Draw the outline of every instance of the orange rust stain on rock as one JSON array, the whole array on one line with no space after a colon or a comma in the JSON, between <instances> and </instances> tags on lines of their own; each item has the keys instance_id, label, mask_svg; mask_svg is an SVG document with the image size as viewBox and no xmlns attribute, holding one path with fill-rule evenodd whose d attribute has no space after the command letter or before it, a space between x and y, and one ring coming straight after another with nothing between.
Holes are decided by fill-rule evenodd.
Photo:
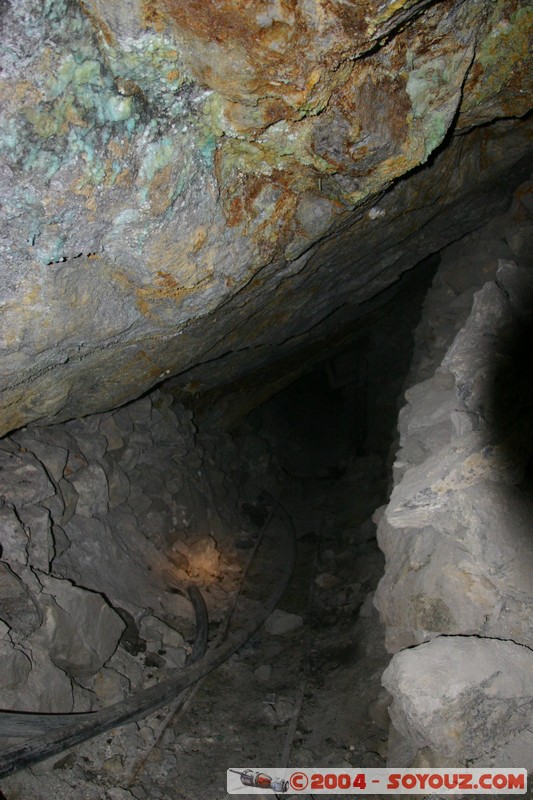
<instances>
[{"instance_id":1,"label":"orange rust stain on rock","mask_svg":"<svg viewBox=\"0 0 533 800\"><path fill-rule=\"evenodd\" d=\"M246 182L244 190L244 199L245 207L248 208L253 204L259 195L262 189L268 181L263 177L260 178L254 175L251 175Z\"/></svg>"},{"instance_id":2,"label":"orange rust stain on rock","mask_svg":"<svg viewBox=\"0 0 533 800\"><path fill-rule=\"evenodd\" d=\"M194 291L196 287L184 287L180 285L174 277L169 272L158 271L155 280L156 286L152 285L135 288L136 301L140 312L146 316L151 316L152 306L162 301L171 300L175 302Z\"/></svg>"},{"instance_id":3,"label":"orange rust stain on rock","mask_svg":"<svg viewBox=\"0 0 533 800\"><path fill-rule=\"evenodd\" d=\"M166 17L164 8L160 7L165 4L156 2L158 0L143 0L142 7L142 15L141 17L144 28L152 28L161 33L166 27Z\"/></svg>"},{"instance_id":4,"label":"orange rust stain on rock","mask_svg":"<svg viewBox=\"0 0 533 800\"><path fill-rule=\"evenodd\" d=\"M108 24L87 7L83 0L80 0L80 6L83 12L88 18L96 32L96 33L101 35L108 45L113 46L115 42L113 34Z\"/></svg>"},{"instance_id":5,"label":"orange rust stain on rock","mask_svg":"<svg viewBox=\"0 0 533 800\"><path fill-rule=\"evenodd\" d=\"M234 227L238 225L243 221L244 213L243 201L240 195L232 198L225 208L226 221L229 227Z\"/></svg>"},{"instance_id":6,"label":"orange rust stain on rock","mask_svg":"<svg viewBox=\"0 0 533 800\"><path fill-rule=\"evenodd\" d=\"M159 286L159 287L167 292L173 292L177 290L180 290L184 287L180 287L174 276L167 272L159 271L157 273L156 282Z\"/></svg>"},{"instance_id":7,"label":"orange rust stain on rock","mask_svg":"<svg viewBox=\"0 0 533 800\"><path fill-rule=\"evenodd\" d=\"M286 202L287 188L291 186L293 182L291 175L276 169L271 176L261 176L253 175L241 176L235 187L236 194L225 201L224 206L226 219L228 226L234 227L243 223L247 223L257 217L258 212L256 202L263 189L269 185L274 185L283 191L283 195L278 200L271 216L256 229L254 236L267 226L271 224L273 219L277 220L283 206Z\"/></svg>"},{"instance_id":8,"label":"orange rust stain on rock","mask_svg":"<svg viewBox=\"0 0 533 800\"><path fill-rule=\"evenodd\" d=\"M294 108L281 98L275 98L273 99L268 99L260 103L261 113L261 127L264 128L280 120L293 118L295 114Z\"/></svg>"},{"instance_id":9,"label":"orange rust stain on rock","mask_svg":"<svg viewBox=\"0 0 533 800\"><path fill-rule=\"evenodd\" d=\"M171 184L173 166L171 162L156 172L152 180L151 180L148 194L153 214L157 216L163 214L167 209L171 202L169 188Z\"/></svg>"},{"instance_id":10,"label":"orange rust stain on rock","mask_svg":"<svg viewBox=\"0 0 533 800\"><path fill-rule=\"evenodd\" d=\"M255 2L250 3L249 0L159 0L149 0L149 5L157 7L181 28L192 32L202 39L209 41L223 43L231 40L244 42L252 37L259 30L259 26L255 19Z\"/></svg>"},{"instance_id":11,"label":"orange rust stain on rock","mask_svg":"<svg viewBox=\"0 0 533 800\"><path fill-rule=\"evenodd\" d=\"M163 370L162 370L161 366L156 364L153 360L145 351L141 349L134 357L134 360L139 361L146 361L150 364L147 374L148 378L156 378L160 376Z\"/></svg>"},{"instance_id":12,"label":"orange rust stain on rock","mask_svg":"<svg viewBox=\"0 0 533 800\"><path fill-rule=\"evenodd\" d=\"M204 226L200 226L194 233L192 239L192 252L195 253L199 251L205 243L207 239L207 232Z\"/></svg>"}]
</instances>

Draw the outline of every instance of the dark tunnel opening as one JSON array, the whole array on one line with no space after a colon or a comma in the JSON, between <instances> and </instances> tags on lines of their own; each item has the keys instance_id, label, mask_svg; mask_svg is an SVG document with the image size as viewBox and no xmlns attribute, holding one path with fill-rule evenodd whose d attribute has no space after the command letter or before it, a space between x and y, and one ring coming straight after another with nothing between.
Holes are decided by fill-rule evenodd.
<instances>
[{"instance_id":1,"label":"dark tunnel opening","mask_svg":"<svg viewBox=\"0 0 533 800\"><path fill-rule=\"evenodd\" d=\"M230 433L205 423L205 403L186 409L168 384L119 409L51 427L27 426L1 441L0 454L5 497L1 505L0 622L10 634L0 644L12 681L0 685L2 707L32 714L92 714L159 684L184 665L195 645L195 621L186 592L191 585L200 590L207 604L209 647L223 646L227 630L248 625L288 565L284 549L293 529L299 550L290 585L263 627L253 631L215 671L208 673L186 704L176 702L141 721L124 726L5 779L6 799L67 784L96 797L202 800L221 796L227 767L320 765L348 769L461 764L461 748L467 747L469 765L509 763L508 741L521 756L529 746L528 731L514 720L497 731L481 726L472 739L456 741L456 727L492 701L482 664L493 664L498 674L529 656L532 546L529 519L532 468L531 339L531 270L520 202L511 211L426 259L362 309L352 332L334 340L329 353L322 342L293 382L276 393L276 380L263 403L250 391L252 410L232 421ZM449 728L428 716L431 703L418 691L429 680L440 715L452 714ZM453 660L446 649L458 642L473 649L469 663ZM434 685L434 651L443 665L440 686ZM449 692L463 681L466 689L450 703ZM527 668L520 663L518 670L527 687ZM415 654L421 663L404 665Z\"/></svg>"}]
</instances>

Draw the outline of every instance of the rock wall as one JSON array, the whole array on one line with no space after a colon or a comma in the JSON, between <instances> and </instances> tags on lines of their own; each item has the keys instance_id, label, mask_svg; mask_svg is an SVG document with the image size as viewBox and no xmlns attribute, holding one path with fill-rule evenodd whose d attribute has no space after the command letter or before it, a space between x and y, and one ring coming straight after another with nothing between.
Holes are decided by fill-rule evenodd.
<instances>
[{"instance_id":1,"label":"rock wall","mask_svg":"<svg viewBox=\"0 0 533 800\"><path fill-rule=\"evenodd\" d=\"M227 437L199 438L188 411L172 403L172 396L158 391L120 410L46 428L25 428L0 441L0 468L2 479L0 509L0 708L44 712L88 711L119 700L137 688L164 679L170 669L183 666L193 628L191 606L184 593L187 584L201 584L212 620L216 620L227 593L234 587L240 564L237 542L253 535L257 528L243 509L253 514L257 488L253 475L264 474L269 460L258 444L242 461ZM274 479L264 476L264 487ZM234 477L239 476L238 495Z\"/></svg>"},{"instance_id":2,"label":"rock wall","mask_svg":"<svg viewBox=\"0 0 533 800\"><path fill-rule=\"evenodd\" d=\"M0 166L1 339L0 436L35 420L57 422L114 408L138 396L171 375L187 394L228 383L296 351L305 343L328 335L356 314L358 304L397 279L401 272L473 227L501 203L530 146L524 117L530 99L527 39L531 10L518 0L373 1L363 4L279 3L265 11L262 3L74 0L19 0L0 4L2 39Z\"/></svg>"},{"instance_id":3,"label":"rock wall","mask_svg":"<svg viewBox=\"0 0 533 800\"><path fill-rule=\"evenodd\" d=\"M409 764L533 766L531 733L533 656L533 540L531 533L533 486L531 470L533 451L533 373L531 361L533 299L532 222L532 183L526 183L517 192L510 212L444 250L415 338L415 355L399 420L400 445L394 466L394 486L388 505L377 512L378 541L386 557L386 569L374 599L387 628L387 647L394 655L382 681L393 696L389 763L395 767Z\"/></svg>"}]
</instances>

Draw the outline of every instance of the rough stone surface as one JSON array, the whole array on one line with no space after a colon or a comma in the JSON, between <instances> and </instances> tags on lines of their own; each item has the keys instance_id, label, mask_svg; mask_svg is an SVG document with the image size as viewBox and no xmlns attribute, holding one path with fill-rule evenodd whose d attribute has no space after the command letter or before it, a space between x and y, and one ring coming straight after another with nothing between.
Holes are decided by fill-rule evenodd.
<instances>
[{"instance_id":1,"label":"rough stone surface","mask_svg":"<svg viewBox=\"0 0 533 800\"><path fill-rule=\"evenodd\" d=\"M531 478L533 418L531 358L532 273L512 248L512 231L529 219L529 240L533 242L533 226L519 189L510 212L445 251L428 295L415 337L415 355L407 383L404 406L399 415L399 449L393 471L394 485L387 507L376 514L379 544L386 557L386 570L374 597L385 625L388 650L396 654L383 681L396 698L390 765L460 763L494 763L507 764L532 763L526 753L531 736L524 701L516 701L521 711L506 706L504 680L493 694L499 701L484 698L483 662L507 676L510 694L521 682L522 669L531 669L533 594L533 546L530 523L533 507ZM412 684L402 699L398 681ZM434 710L431 691L440 710L428 721ZM426 721L415 717L426 705ZM503 666L510 653L518 653L516 666L513 657ZM468 684L462 695L463 676ZM403 670L413 670L409 680Z\"/></svg>"},{"instance_id":2,"label":"rough stone surface","mask_svg":"<svg viewBox=\"0 0 533 800\"><path fill-rule=\"evenodd\" d=\"M18 453L8 452L0 447L0 468L2 475L2 495L21 507L26 507L46 499L54 494L55 490L42 465L31 453L22 450Z\"/></svg>"},{"instance_id":3,"label":"rough stone surface","mask_svg":"<svg viewBox=\"0 0 533 800\"><path fill-rule=\"evenodd\" d=\"M303 625L303 620L301 616L286 612L280 609L276 609L268 618L265 624L266 630L273 635L281 635L294 632Z\"/></svg>"},{"instance_id":4,"label":"rough stone surface","mask_svg":"<svg viewBox=\"0 0 533 800\"><path fill-rule=\"evenodd\" d=\"M51 660L55 665L73 677L82 677L96 673L111 656L115 650L124 627L123 621L101 596L71 585L68 581L42 577L44 588L41 604L44 609L44 623L39 633L48 646Z\"/></svg>"},{"instance_id":5,"label":"rough stone surface","mask_svg":"<svg viewBox=\"0 0 533 800\"><path fill-rule=\"evenodd\" d=\"M262 3L116 2L57 0L43 5L31 0L2 4L2 165L0 174L3 271L0 286L2 333L0 432L8 432L34 420L57 421L114 408L173 375L178 390L193 393L228 382L280 359L294 358L303 342L326 336L353 318L357 305L395 281L401 272L475 226L474 220L503 206L513 168L526 177L521 161L528 149L526 113L530 96L527 37L532 11L518 0L431 3L409 0L347 4L304 3L264 8ZM107 429L114 448L119 448L119 436ZM517 231L514 246L525 251Z\"/></svg>"},{"instance_id":6,"label":"rough stone surface","mask_svg":"<svg viewBox=\"0 0 533 800\"><path fill-rule=\"evenodd\" d=\"M12 508L4 507L0 509L0 533L1 557L12 563L17 562L21 564L26 564L28 559L28 537L19 519Z\"/></svg>"},{"instance_id":7,"label":"rough stone surface","mask_svg":"<svg viewBox=\"0 0 533 800\"><path fill-rule=\"evenodd\" d=\"M395 728L417 749L428 747L443 758L452 760L455 765L467 762L473 766L508 765L496 760L519 739L524 761L520 764L529 770L533 768L532 752L526 753L523 733L528 729L533 711L533 651L512 642L468 637L444 637L397 654L383 675L383 684L394 697L389 713ZM533 741L533 735L529 729L529 746Z\"/></svg>"},{"instance_id":8,"label":"rough stone surface","mask_svg":"<svg viewBox=\"0 0 533 800\"><path fill-rule=\"evenodd\" d=\"M2 671L0 674L0 690L9 690L13 689L26 681L31 670L31 663L27 656L21 651L17 649L8 641L4 640L0 640L0 657L2 664Z\"/></svg>"},{"instance_id":9,"label":"rough stone surface","mask_svg":"<svg viewBox=\"0 0 533 800\"><path fill-rule=\"evenodd\" d=\"M175 404L172 395L157 391L137 402L110 414L92 416L47 428L28 428L2 440L0 454L3 481L0 514L0 673L7 676L0 687L0 706L10 709L52 711L85 711L123 699L129 691L165 679L171 669L184 667L194 613L185 588L191 582L201 585L212 614L234 586L240 567L227 534L235 528L241 531L247 520L239 512L236 490L216 465L230 450L229 439L223 435L200 441L189 411ZM219 546L222 541L231 558L223 558ZM183 555L179 570L176 556ZM234 449L231 458L239 460Z\"/></svg>"},{"instance_id":10,"label":"rough stone surface","mask_svg":"<svg viewBox=\"0 0 533 800\"><path fill-rule=\"evenodd\" d=\"M0 562L0 619L18 634L28 635L41 625L42 618L39 609L31 592L21 579L14 574L6 563Z\"/></svg>"},{"instance_id":11,"label":"rough stone surface","mask_svg":"<svg viewBox=\"0 0 533 800\"><path fill-rule=\"evenodd\" d=\"M108 509L109 501L109 488L105 472L101 466L96 463L77 471L72 483L78 495L76 507L76 513L83 517L89 518L103 516Z\"/></svg>"}]
</instances>

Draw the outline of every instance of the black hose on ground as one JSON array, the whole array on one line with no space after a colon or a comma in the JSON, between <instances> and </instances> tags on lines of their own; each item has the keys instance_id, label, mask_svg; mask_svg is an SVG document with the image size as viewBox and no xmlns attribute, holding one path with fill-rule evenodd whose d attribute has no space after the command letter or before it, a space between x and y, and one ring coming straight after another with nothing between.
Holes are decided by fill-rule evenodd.
<instances>
[{"instance_id":1,"label":"black hose on ground","mask_svg":"<svg viewBox=\"0 0 533 800\"><path fill-rule=\"evenodd\" d=\"M41 713L0 711L0 737L25 738L43 734L50 730L59 729L75 722L82 722L88 719L93 712L69 713ZM206 651L208 636L208 617L206 605L200 590L195 586L190 586L187 592L195 613L195 637L191 652L187 657L185 663L186 667L202 658Z\"/></svg>"},{"instance_id":2,"label":"black hose on ground","mask_svg":"<svg viewBox=\"0 0 533 800\"><path fill-rule=\"evenodd\" d=\"M209 623L206 605L200 590L195 586L190 586L187 591L190 600L193 606L195 614L196 625L195 636L191 652L187 657L185 661L185 666L196 663L204 656L207 648Z\"/></svg>"},{"instance_id":3,"label":"black hose on ground","mask_svg":"<svg viewBox=\"0 0 533 800\"><path fill-rule=\"evenodd\" d=\"M296 536L291 522L288 534L284 537L285 553L280 557L275 586L261 607L261 611L237 632L194 664L188 665L174 676L156 685L140 691L120 702L98 711L68 715L16 715L21 716L46 717L47 730L39 736L33 736L22 743L0 749L0 778L66 750L112 728L136 721L167 704L185 689L214 670L245 644L275 609L289 582L294 568L296 553ZM281 514L286 517L286 512L280 508Z\"/></svg>"}]
</instances>

